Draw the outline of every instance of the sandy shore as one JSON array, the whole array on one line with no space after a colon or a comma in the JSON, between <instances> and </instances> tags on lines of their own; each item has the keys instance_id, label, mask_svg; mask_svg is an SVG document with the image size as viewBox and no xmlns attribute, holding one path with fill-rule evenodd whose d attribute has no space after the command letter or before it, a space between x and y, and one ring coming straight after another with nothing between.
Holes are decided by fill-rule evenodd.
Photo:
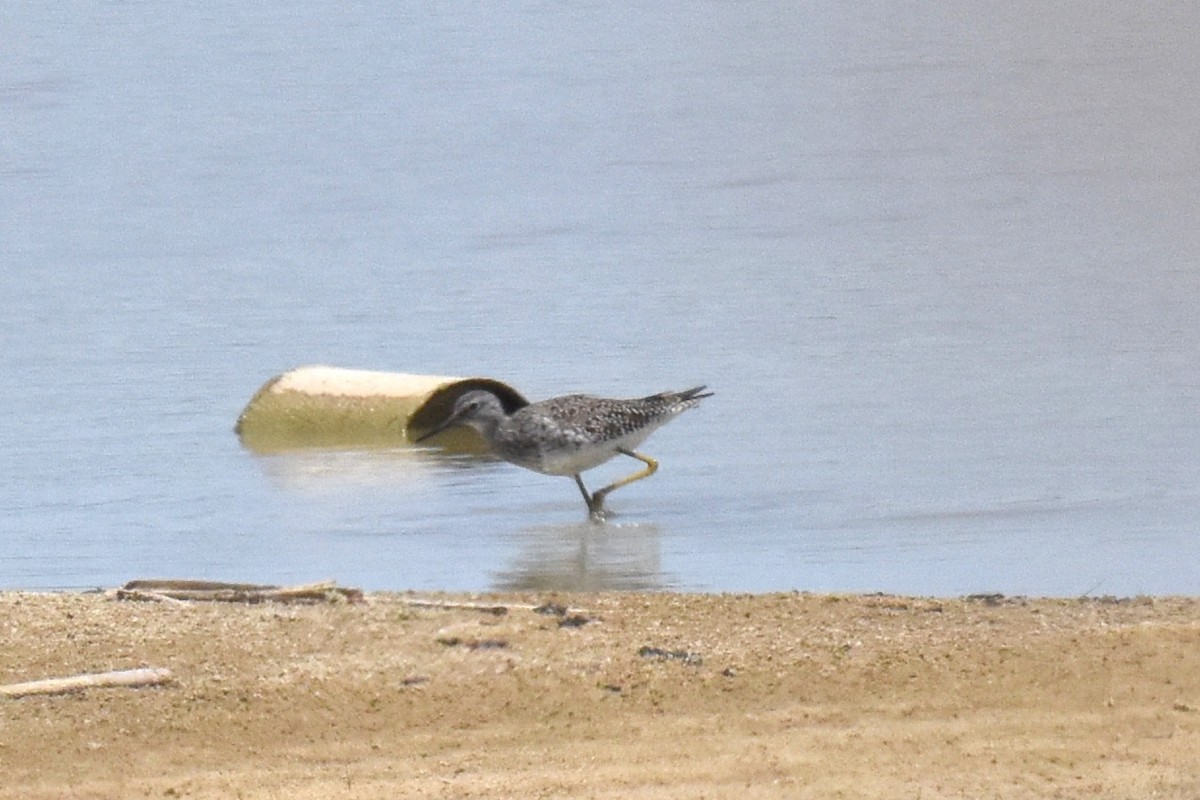
<instances>
[{"instance_id":1,"label":"sandy shore","mask_svg":"<svg viewBox=\"0 0 1200 800\"><path fill-rule=\"evenodd\" d=\"M238 797L243 798L1027 798L1200 798L1200 600L1189 598L1114 600L935 599L820 595L718 596L651 594L448 596L440 600L507 605L507 612L411 606L409 595L368 595L365 602L306 605L130 602L97 595L4 593L0 595L0 683L141 666L170 668L175 679L162 687L94 689L69 695L0 699L0 798Z\"/></svg>"}]
</instances>

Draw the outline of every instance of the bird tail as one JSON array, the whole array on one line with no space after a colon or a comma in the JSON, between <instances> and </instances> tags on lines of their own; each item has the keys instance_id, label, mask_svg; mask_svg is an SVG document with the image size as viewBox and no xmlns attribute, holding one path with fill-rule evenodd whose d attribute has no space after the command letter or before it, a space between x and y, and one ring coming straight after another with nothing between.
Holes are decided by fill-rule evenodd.
<instances>
[{"instance_id":1,"label":"bird tail","mask_svg":"<svg viewBox=\"0 0 1200 800\"><path fill-rule=\"evenodd\" d=\"M700 385L678 393L678 400L683 401L693 400L697 401L701 399L713 396L714 392L705 392L706 386Z\"/></svg>"},{"instance_id":2,"label":"bird tail","mask_svg":"<svg viewBox=\"0 0 1200 800\"><path fill-rule=\"evenodd\" d=\"M643 398L644 402L656 402L674 407L681 406L680 411L696 406L701 399L712 396L713 392L705 392L706 386L703 385L679 392L664 392Z\"/></svg>"}]
</instances>

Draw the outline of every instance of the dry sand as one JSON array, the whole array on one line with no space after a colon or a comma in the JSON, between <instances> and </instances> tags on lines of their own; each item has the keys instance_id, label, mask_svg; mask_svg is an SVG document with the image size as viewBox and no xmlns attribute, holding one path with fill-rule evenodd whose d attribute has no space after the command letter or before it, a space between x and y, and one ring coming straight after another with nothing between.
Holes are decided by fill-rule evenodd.
<instances>
[{"instance_id":1,"label":"dry sand","mask_svg":"<svg viewBox=\"0 0 1200 800\"><path fill-rule=\"evenodd\" d=\"M241 798L1107 798L1200 798L1200 600L1188 598L1113 600L925 599L878 596L699 596L668 594L518 595L440 599L511 604L508 612L412 607L405 595L368 595L366 602L307 605L176 604L117 601L99 595L4 593L0 595L0 683L140 666L169 667L175 680L163 687L95 689L68 695L0 700L0 798L236 797ZM530 607L550 602L571 607L567 613L535 613Z\"/></svg>"}]
</instances>

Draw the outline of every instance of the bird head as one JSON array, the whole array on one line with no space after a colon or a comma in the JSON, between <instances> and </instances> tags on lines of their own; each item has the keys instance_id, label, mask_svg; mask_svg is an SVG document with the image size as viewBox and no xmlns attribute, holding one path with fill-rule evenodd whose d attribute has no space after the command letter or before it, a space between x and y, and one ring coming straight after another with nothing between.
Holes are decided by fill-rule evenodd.
<instances>
[{"instance_id":1,"label":"bird head","mask_svg":"<svg viewBox=\"0 0 1200 800\"><path fill-rule=\"evenodd\" d=\"M444 421L413 441L419 443L451 427L466 425L473 428L486 438L507 415L501 400L492 392L480 389L467 391L455 401L450 414Z\"/></svg>"}]
</instances>

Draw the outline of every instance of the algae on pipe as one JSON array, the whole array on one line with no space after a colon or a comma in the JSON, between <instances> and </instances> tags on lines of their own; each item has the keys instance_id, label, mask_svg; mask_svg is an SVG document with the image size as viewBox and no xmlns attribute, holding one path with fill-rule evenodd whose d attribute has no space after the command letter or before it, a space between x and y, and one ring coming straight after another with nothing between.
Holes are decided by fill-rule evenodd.
<instances>
[{"instance_id":1,"label":"algae on pipe","mask_svg":"<svg viewBox=\"0 0 1200 800\"><path fill-rule=\"evenodd\" d=\"M261 454L313 447L392 447L409 444L443 420L458 397L471 389L486 388L500 396L509 414L529 402L511 386L490 378L467 378L358 370L327 366L305 366L279 375L264 383L239 416L235 429L245 447ZM439 434L434 440L447 451L481 453L488 449L475 431L459 429Z\"/></svg>"}]
</instances>

